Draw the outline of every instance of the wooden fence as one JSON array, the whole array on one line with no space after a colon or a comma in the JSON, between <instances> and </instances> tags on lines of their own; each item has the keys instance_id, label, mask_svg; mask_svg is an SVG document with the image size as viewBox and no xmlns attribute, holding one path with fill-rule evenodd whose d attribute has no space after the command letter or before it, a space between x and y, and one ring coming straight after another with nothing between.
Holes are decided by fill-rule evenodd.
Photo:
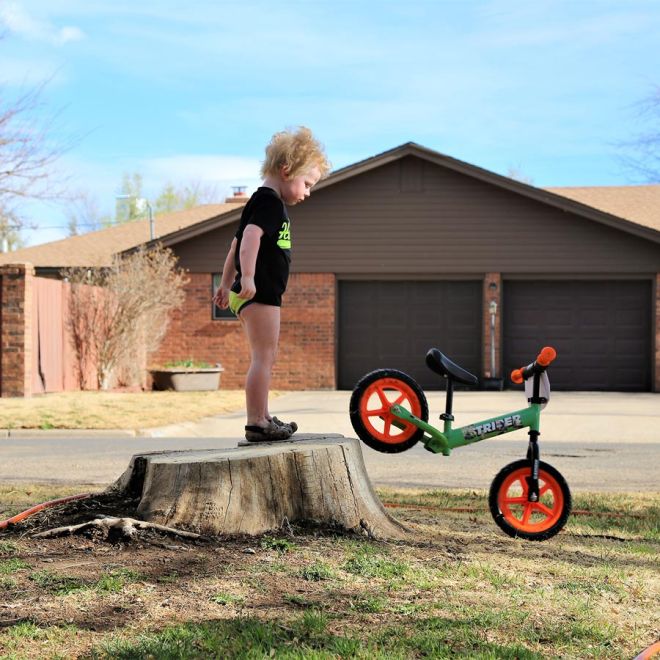
<instances>
[{"instance_id":1,"label":"wooden fence","mask_svg":"<svg viewBox=\"0 0 660 660\"><path fill-rule=\"evenodd\" d=\"M80 389L80 378L76 355L73 347L69 325L69 300L71 288L68 282L34 276L34 268L29 264L0 265L0 335L2 339L2 350L0 362L0 396L20 396L76 390ZM92 366L86 369L84 384L86 389L96 389L95 370Z\"/></svg>"}]
</instances>

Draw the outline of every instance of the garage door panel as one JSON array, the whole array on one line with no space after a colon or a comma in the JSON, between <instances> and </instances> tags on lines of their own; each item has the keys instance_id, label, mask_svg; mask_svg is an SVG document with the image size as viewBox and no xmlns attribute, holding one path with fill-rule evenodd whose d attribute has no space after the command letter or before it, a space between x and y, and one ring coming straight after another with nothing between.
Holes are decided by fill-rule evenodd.
<instances>
[{"instance_id":1,"label":"garage door panel","mask_svg":"<svg viewBox=\"0 0 660 660\"><path fill-rule=\"evenodd\" d=\"M338 382L340 388L350 389L361 376L376 368L396 368L411 374L424 388L437 389L444 386L444 381L425 367L424 357L429 348L437 347L467 369L479 374L481 355L481 281L341 281L339 285L339 319Z\"/></svg>"},{"instance_id":2,"label":"garage door panel","mask_svg":"<svg viewBox=\"0 0 660 660\"><path fill-rule=\"evenodd\" d=\"M552 282L548 281L505 282L503 305L503 351L505 372L529 361L543 345L552 345L558 350L558 359L550 372L553 389L632 391L648 391L651 387L651 329L651 281L603 281Z\"/></svg>"},{"instance_id":3,"label":"garage door panel","mask_svg":"<svg viewBox=\"0 0 660 660\"><path fill-rule=\"evenodd\" d=\"M596 328L600 331L609 325L609 315L607 311L601 308L593 308L586 305L580 309L578 315L578 320L581 326L587 328L592 327Z\"/></svg>"}]
</instances>

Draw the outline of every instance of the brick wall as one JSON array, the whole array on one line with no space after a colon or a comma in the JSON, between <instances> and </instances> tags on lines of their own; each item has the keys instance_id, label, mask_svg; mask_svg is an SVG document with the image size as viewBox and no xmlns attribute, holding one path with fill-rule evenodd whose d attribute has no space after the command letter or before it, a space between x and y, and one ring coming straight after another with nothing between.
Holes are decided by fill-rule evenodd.
<instances>
[{"instance_id":1,"label":"brick wall","mask_svg":"<svg viewBox=\"0 0 660 660\"><path fill-rule=\"evenodd\" d=\"M31 381L32 375L32 300L34 269L32 265L27 263L0 266L0 299L1 309L0 330L2 350L0 356L0 397L29 397L32 393Z\"/></svg>"},{"instance_id":2,"label":"brick wall","mask_svg":"<svg viewBox=\"0 0 660 660\"><path fill-rule=\"evenodd\" d=\"M335 385L335 280L334 274L292 274L283 302L279 351L271 385L272 389L333 389ZM182 309L173 313L167 334L159 350L150 361L150 365L161 365L170 361L189 359L221 364L224 369L220 387L230 389L244 387L249 361L248 344L238 320L212 320L211 273L192 273L186 289L186 299Z\"/></svg>"},{"instance_id":3,"label":"brick wall","mask_svg":"<svg viewBox=\"0 0 660 660\"><path fill-rule=\"evenodd\" d=\"M283 303L281 333L279 354L274 373L273 388L290 389L332 389L336 387L335 359L336 341L335 333L336 329L335 317L336 311L336 284L334 274L328 273L316 274L292 274Z\"/></svg>"},{"instance_id":4,"label":"brick wall","mask_svg":"<svg viewBox=\"0 0 660 660\"><path fill-rule=\"evenodd\" d=\"M483 309L483 363L482 367L485 377L490 378L502 377L501 368L501 329L502 307L501 295L502 281L500 273L487 273L484 278L482 299ZM497 311L495 319L495 373L491 373L491 324L490 305L493 300L497 305Z\"/></svg>"}]
</instances>

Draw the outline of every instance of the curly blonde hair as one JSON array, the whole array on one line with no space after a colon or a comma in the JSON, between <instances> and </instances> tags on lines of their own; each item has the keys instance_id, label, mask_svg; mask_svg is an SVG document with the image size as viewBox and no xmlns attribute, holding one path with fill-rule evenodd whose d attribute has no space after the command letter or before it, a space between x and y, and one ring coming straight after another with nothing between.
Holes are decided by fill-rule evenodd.
<instances>
[{"instance_id":1,"label":"curly blonde hair","mask_svg":"<svg viewBox=\"0 0 660 660\"><path fill-rule=\"evenodd\" d=\"M314 167L318 168L321 174L321 179L328 175L331 166L325 153L324 147L313 135L310 129L300 125L297 129L290 129L274 134L266 149L266 157L261 168L262 177L278 174L283 165L286 169L287 175L291 177L306 173Z\"/></svg>"}]
</instances>

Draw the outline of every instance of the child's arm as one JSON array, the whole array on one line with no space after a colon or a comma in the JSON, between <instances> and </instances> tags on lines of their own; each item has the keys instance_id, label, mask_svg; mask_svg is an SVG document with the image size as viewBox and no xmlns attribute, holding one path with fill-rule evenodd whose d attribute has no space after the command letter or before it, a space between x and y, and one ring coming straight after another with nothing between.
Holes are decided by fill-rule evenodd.
<instances>
[{"instance_id":1,"label":"child's arm","mask_svg":"<svg viewBox=\"0 0 660 660\"><path fill-rule=\"evenodd\" d=\"M241 285L240 298L249 300L254 297L256 290L254 279L257 255L259 250L261 238L264 233L262 228L253 224L248 224L243 233L239 257L241 266Z\"/></svg>"},{"instance_id":2,"label":"child's arm","mask_svg":"<svg viewBox=\"0 0 660 660\"><path fill-rule=\"evenodd\" d=\"M220 285L213 299L215 304L222 309L227 309L229 301L229 292L236 275L235 260L235 254L237 241L234 237L224 263Z\"/></svg>"}]
</instances>

